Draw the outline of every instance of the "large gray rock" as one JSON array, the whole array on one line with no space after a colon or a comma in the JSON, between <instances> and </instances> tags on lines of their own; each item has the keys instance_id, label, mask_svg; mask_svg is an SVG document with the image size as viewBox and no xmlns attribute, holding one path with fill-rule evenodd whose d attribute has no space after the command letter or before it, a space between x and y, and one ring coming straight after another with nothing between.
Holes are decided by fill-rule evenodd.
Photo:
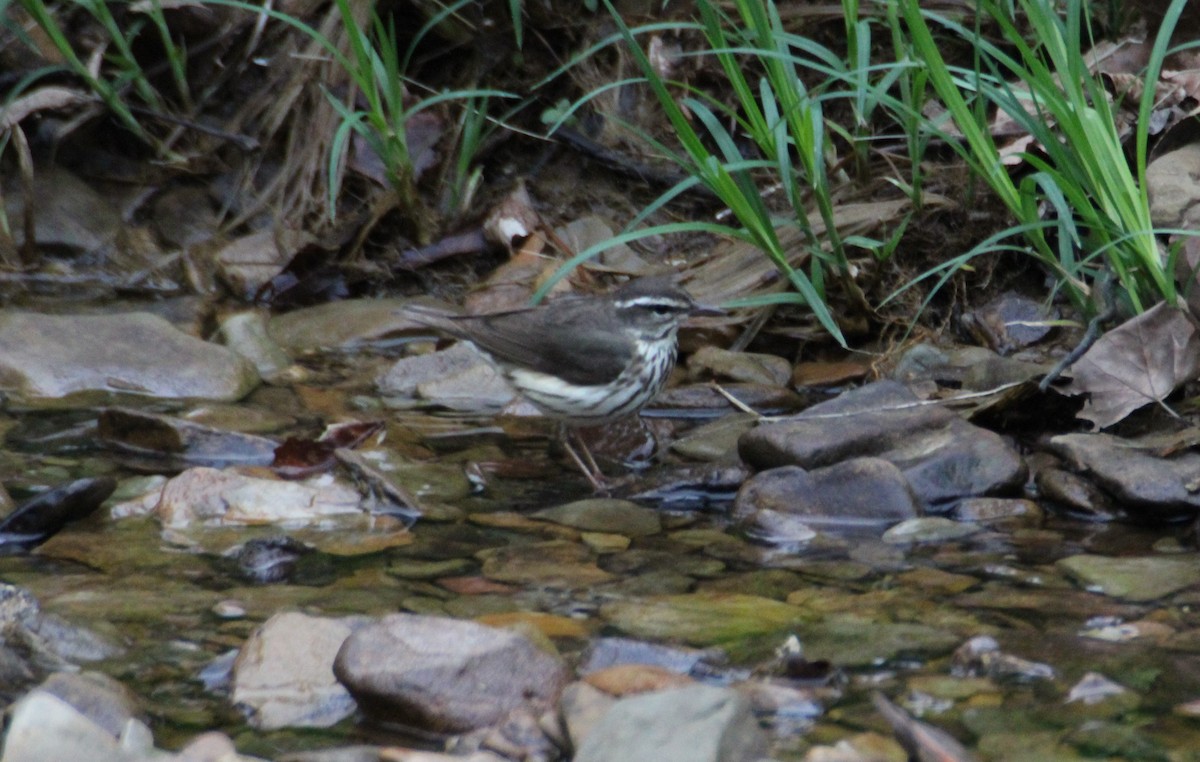
<instances>
[{"instance_id":1,"label":"large gray rock","mask_svg":"<svg viewBox=\"0 0 1200 762\"><path fill-rule=\"evenodd\" d=\"M794 516L809 525L888 525L922 515L921 505L902 472L890 462L879 458L854 458L838 464L808 471L796 466L785 466L761 472L747 481L737 495L734 506L735 517L762 530L769 530L774 524L767 520L772 513Z\"/></svg>"},{"instance_id":2,"label":"large gray rock","mask_svg":"<svg viewBox=\"0 0 1200 762\"><path fill-rule=\"evenodd\" d=\"M1200 511L1200 493L1194 488L1200 477L1200 453L1188 451L1170 458L1163 458L1128 441L1111 435L1079 433L1055 436L1050 441L1050 449L1069 462L1076 471L1086 474L1133 517L1168 519L1194 515Z\"/></svg>"},{"instance_id":3,"label":"large gray rock","mask_svg":"<svg viewBox=\"0 0 1200 762\"><path fill-rule=\"evenodd\" d=\"M573 762L755 762L766 755L767 737L752 713L749 702L733 689L696 685L677 689L637 696L620 700L590 729L578 750Z\"/></svg>"},{"instance_id":4,"label":"large gray rock","mask_svg":"<svg viewBox=\"0 0 1200 762\"><path fill-rule=\"evenodd\" d=\"M51 315L4 310L0 312L0 388L31 402L90 392L123 393L152 398L238 400L260 383L252 363L226 348L183 333L162 318L145 313L70 315Z\"/></svg>"},{"instance_id":5,"label":"large gray rock","mask_svg":"<svg viewBox=\"0 0 1200 762\"><path fill-rule=\"evenodd\" d=\"M739 454L750 465L762 469L793 465L812 470L858 457L877 457L891 462L901 470L915 492L927 506L948 505L964 497L1002 493L1020 488L1028 472L1020 455L997 434L968 423L944 407L922 401L899 382L883 381L848 392L785 420L762 424L740 437Z\"/></svg>"},{"instance_id":6,"label":"large gray rock","mask_svg":"<svg viewBox=\"0 0 1200 762\"><path fill-rule=\"evenodd\" d=\"M517 633L450 618L395 613L357 631L341 646L333 670L366 715L384 721L397 722L437 733L461 733L493 725L523 708L539 714L554 705L566 682L567 672L559 658L537 649L530 641Z\"/></svg>"}]
</instances>

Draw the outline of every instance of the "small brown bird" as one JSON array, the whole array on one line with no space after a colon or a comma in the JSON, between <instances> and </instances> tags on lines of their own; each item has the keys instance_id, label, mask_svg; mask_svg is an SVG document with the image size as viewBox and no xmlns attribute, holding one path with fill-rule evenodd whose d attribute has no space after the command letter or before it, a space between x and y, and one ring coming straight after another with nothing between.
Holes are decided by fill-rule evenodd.
<instances>
[{"instance_id":1,"label":"small brown bird","mask_svg":"<svg viewBox=\"0 0 1200 762\"><path fill-rule=\"evenodd\" d=\"M405 316L472 344L492 360L512 386L549 416L569 425L597 425L641 410L662 389L676 361L678 327L691 315L722 314L721 310L697 304L688 293L663 276L633 279L609 294L563 297L539 306L481 315L456 316L412 306L404 311ZM567 443L567 451L597 489L601 488L599 470L588 452L588 466Z\"/></svg>"}]
</instances>

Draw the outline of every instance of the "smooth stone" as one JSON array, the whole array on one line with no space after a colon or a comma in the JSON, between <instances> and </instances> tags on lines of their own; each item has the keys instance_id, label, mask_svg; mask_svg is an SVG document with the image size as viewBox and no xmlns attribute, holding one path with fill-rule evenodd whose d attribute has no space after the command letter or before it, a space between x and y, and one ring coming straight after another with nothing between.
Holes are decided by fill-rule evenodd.
<instances>
[{"instance_id":1,"label":"smooth stone","mask_svg":"<svg viewBox=\"0 0 1200 762\"><path fill-rule=\"evenodd\" d=\"M581 533L580 540L595 553L603 555L623 552L631 546L631 538L627 535L585 531Z\"/></svg>"},{"instance_id":2,"label":"smooth stone","mask_svg":"<svg viewBox=\"0 0 1200 762\"><path fill-rule=\"evenodd\" d=\"M865 667L893 660L903 656L933 657L950 654L960 641L960 637L952 632L924 624L885 621L857 613L824 616L818 621L796 627L795 631L803 645L805 657L812 660L823 659L843 667ZM880 611L880 617L886 616L887 612Z\"/></svg>"},{"instance_id":3,"label":"smooth stone","mask_svg":"<svg viewBox=\"0 0 1200 762\"><path fill-rule=\"evenodd\" d=\"M757 526L756 513L763 510L797 517L806 524L817 526L829 524L839 526L883 526L922 515L921 505L899 468L887 461L877 458L855 458L834 465L809 471L797 466L783 466L758 473L745 483L735 499L733 516L739 520Z\"/></svg>"},{"instance_id":4,"label":"smooth stone","mask_svg":"<svg viewBox=\"0 0 1200 762\"><path fill-rule=\"evenodd\" d=\"M268 326L268 316L265 312L256 310L237 313L225 317L221 322L219 329L224 344L238 354L252 362L262 378L267 379L273 378L293 364L290 357L270 336Z\"/></svg>"},{"instance_id":5,"label":"smooth stone","mask_svg":"<svg viewBox=\"0 0 1200 762\"><path fill-rule=\"evenodd\" d=\"M722 656L719 650L703 650L684 648L619 637L603 637L592 641L581 656L577 672L582 675L620 665L650 665L681 674L688 674L708 660L720 660Z\"/></svg>"},{"instance_id":6,"label":"smooth stone","mask_svg":"<svg viewBox=\"0 0 1200 762\"><path fill-rule=\"evenodd\" d=\"M671 450L688 459L708 462L737 460L737 448L740 437L756 425L756 417L746 413L737 413L723 416L716 420L688 431L684 436L671 443Z\"/></svg>"},{"instance_id":7,"label":"smooth stone","mask_svg":"<svg viewBox=\"0 0 1200 762\"><path fill-rule=\"evenodd\" d=\"M732 351L709 345L701 348L689 356L687 365L689 377L695 381L703 381L713 377L729 381L760 384L770 386L787 386L792 373L791 365L785 358L769 354Z\"/></svg>"},{"instance_id":8,"label":"smooth stone","mask_svg":"<svg viewBox=\"0 0 1200 762\"><path fill-rule=\"evenodd\" d=\"M384 396L419 399L451 409L494 413L502 410L516 398L516 393L488 361L465 342L460 342L446 350L403 358L397 361L376 380L378 392Z\"/></svg>"},{"instance_id":9,"label":"smooth stone","mask_svg":"<svg viewBox=\"0 0 1200 762\"><path fill-rule=\"evenodd\" d=\"M1018 489L1024 482L1028 471L1018 452L995 433L970 424L946 408L920 400L909 389L896 381L882 381L847 392L836 398L811 407L783 421L761 424L741 437L738 451L748 464L763 469L794 465L811 470L857 457L879 457L896 465L903 473L913 491L928 506L947 504L969 496L998 494Z\"/></svg>"},{"instance_id":10,"label":"smooth stone","mask_svg":"<svg viewBox=\"0 0 1200 762\"><path fill-rule=\"evenodd\" d=\"M307 483L255 478L234 472L205 468L192 468L169 480L154 511L165 527L178 528L199 524L235 525L290 522L311 523L334 515L361 513L360 497L356 490L335 482L313 486Z\"/></svg>"},{"instance_id":11,"label":"smooth stone","mask_svg":"<svg viewBox=\"0 0 1200 762\"><path fill-rule=\"evenodd\" d=\"M958 522L942 517L921 517L904 521L888 529L882 536L883 542L897 544L939 543L960 539L977 533L981 530L977 525Z\"/></svg>"},{"instance_id":12,"label":"smooth stone","mask_svg":"<svg viewBox=\"0 0 1200 762\"><path fill-rule=\"evenodd\" d=\"M596 566L592 552L584 546L573 542L555 540L547 542L532 543L488 549L476 553L476 557L482 561L481 573L492 580L523 585L542 585L555 588L584 588L611 580L613 576Z\"/></svg>"},{"instance_id":13,"label":"smooth stone","mask_svg":"<svg viewBox=\"0 0 1200 762\"><path fill-rule=\"evenodd\" d=\"M46 762L50 760L86 760L90 762L169 762L174 756L154 749L151 731L146 725L133 718L127 720L117 735L93 721L67 701L47 691L33 690L7 709L8 717L2 758L4 762Z\"/></svg>"},{"instance_id":14,"label":"smooth stone","mask_svg":"<svg viewBox=\"0 0 1200 762\"><path fill-rule=\"evenodd\" d=\"M1187 556L1111 557L1081 554L1059 560L1055 565L1089 590L1097 591L1105 595L1135 602L1146 602L1155 600L1200 583L1200 559L1194 553Z\"/></svg>"},{"instance_id":15,"label":"smooth stone","mask_svg":"<svg viewBox=\"0 0 1200 762\"><path fill-rule=\"evenodd\" d=\"M707 592L742 593L780 601L785 600L790 593L806 584L800 575L792 571L781 569L761 569L703 582L697 587L698 591Z\"/></svg>"},{"instance_id":16,"label":"smooth stone","mask_svg":"<svg viewBox=\"0 0 1200 762\"><path fill-rule=\"evenodd\" d=\"M254 631L242 647L234 665L231 701L245 712L250 725L263 731L289 727L329 727L354 713L355 704L349 693L335 678L333 670L334 660L343 643L357 627L365 626L368 620L362 617L334 618L316 617L294 612L283 612L273 616Z\"/></svg>"},{"instance_id":17,"label":"smooth stone","mask_svg":"<svg viewBox=\"0 0 1200 762\"><path fill-rule=\"evenodd\" d=\"M674 640L698 646L720 645L755 636L777 633L796 626L812 616L803 609L774 600L757 596L732 593L695 593L693 594L660 596L610 602L600 606L600 617L616 629L632 637L659 640Z\"/></svg>"},{"instance_id":18,"label":"smooth stone","mask_svg":"<svg viewBox=\"0 0 1200 762\"><path fill-rule=\"evenodd\" d=\"M231 401L241 399L260 383L254 365L229 349L183 333L162 318L145 313L50 315L4 310L0 312L0 375L4 388L29 403L91 393L112 394L165 399L209 399Z\"/></svg>"},{"instance_id":19,"label":"smooth stone","mask_svg":"<svg viewBox=\"0 0 1200 762\"><path fill-rule=\"evenodd\" d=\"M365 298L339 300L274 316L269 323L269 334L284 350L293 353L304 353L318 350L342 348L378 340L399 329L413 327L413 323L398 313L409 302L404 299L385 299Z\"/></svg>"},{"instance_id":20,"label":"smooth stone","mask_svg":"<svg viewBox=\"0 0 1200 762\"><path fill-rule=\"evenodd\" d=\"M586 531L623 535L629 537L641 537L656 534L662 530L661 518L655 510L643 507L629 501L607 498L590 498L538 511L531 514L533 518L540 519Z\"/></svg>"},{"instance_id":21,"label":"smooth stone","mask_svg":"<svg viewBox=\"0 0 1200 762\"><path fill-rule=\"evenodd\" d=\"M1032 500L1017 498L975 497L962 500L954 508L953 514L956 521L992 524L1000 523L1009 526L1019 525L1036 527L1042 525L1044 513L1039 505Z\"/></svg>"},{"instance_id":22,"label":"smooth stone","mask_svg":"<svg viewBox=\"0 0 1200 762\"><path fill-rule=\"evenodd\" d=\"M576 681L569 684L564 688L559 703L559 712L573 747L577 749L614 704L618 700L584 681Z\"/></svg>"},{"instance_id":23,"label":"smooth stone","mask_svg":"<svg viewBox=\"0 0 1200 762\"><path fill-rule=\"evenodd\" d=\"M767 753L768 740L752 711L748 701L733 689L696 685L622 699L616 702L593 727L579 746L573 762L757 762Z\"/></svg>"},{"instance_id":24,"label":"smooth stone","mask_svg":"<svg viewBox=\"0 0 1200 762\"><path fill-rule=\"evenodd\" d=\"M1050 449L1068 461L1077 472L1086 474L1132 516L1154 519L1169 519L1196 515L1200 510L1200 493L1193 487L1200 479L1200 453L1187 451L1170 458L1161 458L1129 441L1111 435L1079 433L1054 436L1050 440Z\"/></svg>"},{"instance_id":25,"label":"smooth stone","mask_svg":"<svg viewBox=\"0 0 1200 762\"><path fill-rule=\"evenodd\" d=\"M560 659L536 648L527 638L512 631L492 628L471 622L439 617L393 614L360 629L344 641L333 670L368 717L407 724L436 733L459 733L494 725L517 710L527 710L537 715L553 706L566 683L568 674Z\"/></svg>"}]
</instances>

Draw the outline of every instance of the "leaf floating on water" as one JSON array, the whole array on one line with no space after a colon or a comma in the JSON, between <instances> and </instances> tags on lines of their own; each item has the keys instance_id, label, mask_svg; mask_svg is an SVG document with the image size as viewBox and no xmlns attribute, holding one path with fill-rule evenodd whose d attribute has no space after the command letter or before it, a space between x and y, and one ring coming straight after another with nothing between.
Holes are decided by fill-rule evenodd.
<instances>
[{"instance_id":1,"label":"leaf floating on water","mask_svg":"<svg viewBox=\"0 0 1200 762\"><path fill-rule=\"evenodd\" d=\"M1146 404L1163 401L1178 385L1195 378L1200 367L1200 340L1195 327L1181 311L1163 302L1105 334L1071 369L1074 379L1065 389L1068 394L1090 394L1090 399L1078 415L1100 428L1111 426Z\"/></svg>"}]
</instances>

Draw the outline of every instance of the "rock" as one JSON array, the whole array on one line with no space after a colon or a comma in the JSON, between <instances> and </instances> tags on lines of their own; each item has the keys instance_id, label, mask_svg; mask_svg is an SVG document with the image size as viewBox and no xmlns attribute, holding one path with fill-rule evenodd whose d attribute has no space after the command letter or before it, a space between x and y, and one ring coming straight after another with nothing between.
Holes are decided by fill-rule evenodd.
<instances>
[{"instance_id":1,"label":"rock","mask_svg":"<svg viewBox=\"0 0 1200 762\"><path fill-rule=\"evenodd\" d=\"M755 762L766 754L767 738L753 714L748 701L733 689L696 685L687 687L623 699L615 703L587 735L578 749L574 762Z\"/></svg>"},{"instance_id":2,"label":"rock","mask_svg":"<svg viewBox=\"0 0 1200 762\"><path fill-rule=\"evenodd\" d=\"M579 673L585 675L592 672L620 665L637 664L652 665L682 674L687 674L708 660L720 659L720 652L715 650L705 650L687 649L619 637L603 637L591 642L581 658L578 669Z\"/></svg>"},{"instance_id":3,"label":"rock","mask_svg":"<svg viewBox=\"0 0 1200 762\"><path fill-rule=\"evenodd\" d=\"M586 547L574 542L554 540L546 542L506 546L479 551L476 555L483 563L482 574L490 579L502 582L530 585L539 585L557 588L584 588L610 580L613 576L597 567L592 559L592 553Z\"/></svg>"},{"instance_id":4,"label":"rock","mask_svg":"<svg viewBox=\"0 0 1200 762\"><path fill-rule=\"evenodd\" d=\"M1087 518L1099 521L1111 521L1121 518L1124 514L1104 491L1088 479L1064 469L1051 467L1037 470L1035 477L1035 483L1041 499L1054 503L1070 512L1079 514Z\"/></svg>"},{"instance_id":5,"label":"rock","mask_svg":"<svg viewBox=\"0 0 1200 762\"><path fill-rule=\"evenodd\" d=\"M578 748L618 699L583 681L570 682L564 689L559 704L559 711L569 739L574 747Z\"/></svg>"},{"instance_id":6,"label":"rock","mask_svg":"<svg viewBox=\"0 0 1200 762\"><path fill-rule=\"evenodd\" d=\"M1096 590L1106 595L1136 602L1152 601L1200 583L1200 561L1195 553L1186 555L1112 558L1095 555L1080 554L1059 560L1055 565L1090 590Z\"/></svg>"},{"instance_id":7,"label":"rock","mask_svg":"<svg viewBox=\"0 0 1200 762\"><path fill-rule=\"evenodd\" d=\"M10 663L9 668L17 674L30 672L71 669L75 663L104 660L123 654L123 648L106 640L90 630L74 626L55 614L42 612L36 599L27 590L0 582L0 635L6 648L15 649L15 653L30 655L29 660L24 669L18 663Z\"/></svg>"},{"instance_id":8,"label":"rock","mask_svg":"<svg viewBox=\"0 0 1200 762\"><path fill-rule=\"evenodd\" d=\"M883 381L848 392L830 401L815 405L787 420L760 425L740 438L739 451L745 461L759 469L795 465L811 470L856 457L878 457L889 461L900 469L915 493L928 506L951 503L964 497L1000 493L1018 488L1025 480L1026 468L1018 453L995 433L976 427L940 405L924 403L899 382Z\"/></svg>"},{"instance_id":9,"label":"rock","mask_svg":"<svg viewBox=\"0 0 1200 762\"><path fill-rule=\"evenodd\" d=\"M520 708L538 714L554 705L566 682L567 672L559 659L536 648L528 639L514 632L490 628L475 623L440 617L394 614L360 629L347 639L337 657L333 671L352 694L364 713L378 720L399 722L436 733L461 733L495 724Z\"/></svg>"},{"instance_id":10,"label":"rock","mask_svg":"<svg viewBox=\"0 0 1200 762\"><path fill-rule=\"evenodd\" d=\"M727 393L745 405L766 414L781 414L799 410L804 407L804 398L790 390L779 386L748 383L729 383L721 385ZM678 410L713 410L734 412L737 408L710 384L692 384L668 388L655 397L649 405L649 409Z\"/></svg>"},{"instance_id":11,"label":"rock","mask_svg":"<svg viewBox=\"0 0 1200 762\"><path fill-rule=\"evenodd\" d=\"M954 633L925 624L883 621L869 618L867 614L850 613L825 616L818 621L794 628L803 645L805 657L811 660L826 660L836 665L850 668L859 667L864 668L908 656L931 657L944 655L951 652L960 638Z\"/></svg>"},{"instance_id":12,"label":"rock","mask_svg":"<svg viewBox=\"0 0 1200 762\"><path fill-rule=\"evenodd\" d=\"M361 512L358 492L337 482L313 487L306 483L254 478L231 471L220 471L209 468L192 468L169 480L154 511L165 527L178 528L200 523L224 525L257 524L283 522L314 522L326 516Z\"/></svg>"},{"instance_id":13,"label":"rock","mask_svg":"<svg viewBox=\"0 0 1200 762\"><path fill-rule=\"evenodd\" d=\"M185 419L128 408L109 407L98 415L96 436L104 445L126 459L142 464L147 462L163 470L178 470L192 465L216 468L237 465L271 465L278 443L265 437L218 429Z\"/></svg>"},{"instance_id":14,"label":"rock","mask_svg":"<svg viewBox=\"0 0 1200 762\"><path fill-rule=\"evenodd\" d=\"M1150 200L1151 218L1155 226L1174 228L1193 225L1200 222L1196 212L1197 190L1194 178L1200 173L1200 147L1188 144L1176 150L1160 155L1147 165L1146 182Z\"/></svg>"},{"instance_id":15,"label":"rock","mask_svg":"<svg viewBox=\"0 0 1200 762\"><path fill-rule=\"evenodd\" d=\"M656 534L662 530L661 520L657 512L629 501L606 498L592 498L538 511L532 514L533 518L545 520L586 531L611 533L631 537L641 537Z\"/></svg>"},{"instance_id":16,"label":"rock","mask_svg":"<svg viewBox=\"0 0 1200 762\"><path fill-rule=\"evenodd\" d=\"M964 499L957 504L953 513L955 520L962 522L976 522L990 524L1001 524L1014 527L1018 526L1039 527L1045 518L1041 507L1032 500L1015 498L975 497Z\"/></svg>"},{"instance_id":17,"label":"rock","mask_svg":"<svg viewBox=\"0 0 1200 762\"><path fill-rule=\"evenodd\" d=\"M347 691L334 676L334 660L344 642L356 628L366 626L369 620L361 617L335 619L285 611L273 616L253 632L243 645L234 666L232 702L246 713L248 721L255 728L269 730L287 727L329 727L353 713L356 705Z\"/></svg>"},{"instance_id":18,"label":"rock","mask_svg":"<svg viewBox=\"0 0 1200 762\"><path fill-rule=\"evenodd\" d=\"M260 382L252 364L230 350L183 333L161 318L144 313L72 315L48 315L5 310L0 311L0 378L4 389L29 402L56 399L84 393L113 393L164 399L196 399L236 400L243 397Z\"/></svg>"},{"instance_id":19,"label":"rock","mask_svg":"<svg viewBox=\"0 0 1200 762\"><path fill-rule=\"evenodd\" d=\"M722 416L716 420L690 430L682 437L672 442L671 449L682 456L693 460L713 462L717 461L726 462L738 461L737 454L737 443L741 436L756 426L755 417L747 413L736 413Z\"/></svg>"},{"instance_id":20,"label":"rock","mask_svg":"<svg viewBox=\"0 0 1200 762\"><path fill-rule=\"evenodd\" d=\"M750 478L742 487L735 500L733 514L736 519L762 530L770 530L772 523L758 518L760 512L767 511L796 517L802 522L815 526L885 526L923 514L920 503L901 471L890 462L877 458L855 458L834 465L809 471L797 466L784 466L764 471Z\"/></svg>"},{"instance_id":21,"label":"rock","mask_svg":"<svg viewBox=\"0 0 1200 762\"><path fill-rule=\"evenodd\" d=\"M224 344L241 356L253 363L260 376L265 379L272 379L292 365L291 357L271 338L268 329L268 315L261 311L247 311L230 315L221 321L220 331Z\"/></svg>"},{"instance_id":22,"label":"rock","mask_svg":"<svg viewBox=\"0 0 1200 762\"><path fill-rule=\"evenodd\" d=\"M517 398L516 393L495 368L466 342L461 342L446 350L404 358L393 364L377 381L377 387L381 395L424 400L433 405L455 410L485 413L495 413L502 410Z\"/></svg>"},{"instance_id":23,"label":"rock","mask_svg":"<svg viewBox=\"0 0 1200 762\"><path fill-rule=\"evenodd\" d=\"M963 538L979 532L981 528L976 525L958 522L941 517L921 517L904 521L890 528L882 536L884 542L895 544L924 543L939 543Z\"/></svg>"},{"instance_id":24,"label":"rock","mask_svg":"<svg viewBox=\"0 0 1200 762\"><path fill-rule=\"evenodd\" d=\"M1056 673L1052 666L1002 652L997 641L993 637L981 635L971 638L954 651L952 658L952 673L961 676L986 676L996 680L1003 680L1027 682L1035 680L1053 680Z\"/></svg>"},{"instance_id":25,"label":"rock","mask_svg":"<svg viewBox=\"0 0 1200 762\"><path fill-rule=\"evenodd\" d=\"M312 307L298 309L272 318L268 327L270 336L286 351L295 354L327 349L345 348L353 345L377 340L400 329L414 327L413 323L398 313L408 302L404 299L383 299L365 298L334 301Z\"/></svg>"},{"instance_id":26,"label":"rock","mask_svg":"<svg viewBox=\"0 0 1200 762\"><path fill-rule=\"evenodd\" d=\"M136 721L142 712L137 699L130 690L109 676L96 672L71 673L60 672L50 675L37 689L59 698L70 705L98 727L115 738L119 737L129 722Z\"/></svg>"},{"instance_id":27,"label":"rock","mask_svg":"<svg viewBox=\"0 0 1200 762\"><path fill-rule=\"evenodd\" d=\"M618 630L634 637L658 640L672 640L699 646L721 645L758 635L777 633L796 626L812 616L803 609L770 599L757 596L728 593L697 593L682 595L669 595L609 602L600 607L600 617Z\"/></svg>"},{"instance_id":28,"label":"rock","mask_svg":"<svg viewBox=\"0 0 1200 762\"><path fill-rule=\"evenodd\" d=\"M8 709L9 716L3 751L3 762L46 762L50 760L87 760L91 762L145 762L156 759L169 760L171 755L154 750L151 730L137 719L127 718L117 735L93 721L67 701L47 691L37 689L26 695Z\"/></svg>"},{"instance_id":29,"label":"rock","mask_svg":"<svg viewBox=\"0 0 1200 762\"><path fill-rule=\"evenodd\" d=\"M1050 449L1068 461L1076 471L1087 474L1133 517L1166 520L1195 515L1200 511L1200 493L1193 487L1200 479L1200 452L1187 451L1170 458L1160 458L1128 441L1111 435L1082 433L1056 436L1050 439Z\"/></svg>"},{"instance_id":30,"label":"rock","mask_svg":"<svg viewBox=\"0 0 1200 762\"><path fill-rule=\"evenodd\" d=\"M730 381L760 384L768 386L786 386L791 376L792 370L791 365L785 358L774 355L757 353L732 351L709 345L701 348L689 356L687 364L689 377L696 382L713 378Z\"/></svg>"}]
</instances>

